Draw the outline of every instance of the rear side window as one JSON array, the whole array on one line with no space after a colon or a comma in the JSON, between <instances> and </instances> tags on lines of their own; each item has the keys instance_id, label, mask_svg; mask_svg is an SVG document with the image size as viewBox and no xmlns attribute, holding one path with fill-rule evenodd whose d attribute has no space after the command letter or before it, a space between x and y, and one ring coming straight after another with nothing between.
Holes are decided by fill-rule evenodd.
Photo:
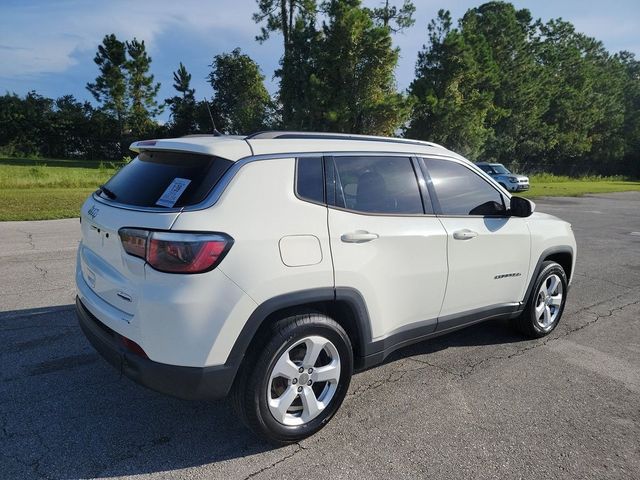
<instances>
[{"instance_id":1,"label":"rear side window","mask_svg":"<svg viewBox=\"0 0 640 480\"><path fill-rule=\"evenodd\" d=\"M504 210L504 202L501 194L486 181L477 174L464 166L452 161L433 159L423 159L443 215L484 215L497 214Z\"/></svg>"},{"instance_id":2,"label":"rear side window","mask_svg":"<svg viewBox=\"0 0 640 480\"><path fill-rule=\"evenodd\" d=\"M319 203L324 203L324 189L323 166L322 157L304 157L297 160L297 168L296 191L300 198Z\"/></svg>"},{"instance_id":3,"label":"rear side window","mask_svg":"<svg viewBox=\"0 0 640 480\"><path fill-rule=\"evenodd\" d=\"M365 213L390 214L420 214L424 213L416 175L413 169L411 159L407 157L377 157L356 156L352 157L334 157L335 168L336 206Z\"/></svg>"},{"instance_id":4,"label":"rear side window","mask_svg":"<svg viewBox=\"0 0 640 480\"><path fill-rule=\"evenodd\" d=\"M142 152L104 185L112 195L110 199L116 202L134 206L149 207L182 207L196 204L204 200L208 194L233 162L218 157L181 152ZM102 198L110 198L102 191Z\"/></svg>"}]
</instances>

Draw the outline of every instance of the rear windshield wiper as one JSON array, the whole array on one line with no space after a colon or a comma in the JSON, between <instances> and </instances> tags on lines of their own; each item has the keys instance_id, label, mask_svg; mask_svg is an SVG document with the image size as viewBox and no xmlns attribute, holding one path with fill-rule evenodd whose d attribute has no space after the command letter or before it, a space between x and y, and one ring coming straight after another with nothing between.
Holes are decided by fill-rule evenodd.
<instances>
[{"instance_id":1,"label":"rear windshield wiper","mask_svg":"<svg viewBox=\"0 0 640 480\"><path fill-rule=\"evenodd\" d=\"M99 190L107 196L107 197L111 199L114 199L118 196L104 185L100 185L99 188Z\"/></svg>"}]
</instances>

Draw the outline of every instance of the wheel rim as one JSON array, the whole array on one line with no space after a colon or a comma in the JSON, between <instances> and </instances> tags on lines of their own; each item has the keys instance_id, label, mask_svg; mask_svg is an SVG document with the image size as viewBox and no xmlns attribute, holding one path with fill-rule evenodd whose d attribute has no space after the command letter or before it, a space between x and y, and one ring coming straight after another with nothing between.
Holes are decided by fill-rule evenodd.
<instances>
[{"instance_id":1,"label":"wheel rim","mask_svg":"<svg viewBox=\"0 0 640 480\"><path fill-rule=\"evenodd\" d=\"M535 320L538 327L544 331L548 331L552 329L559 316L563 298L563 285L559 276L553 273L543 281L541 285L536 298L535 313Z\"/></svg>"},{"instance_id":2,"label":"wheel rim","mask_svg":"<svg viewBox=\"0 0 640 480\"><path fill-rule=\"evenodd\" d=\"M301 425L309 422L317 417L329 404L335 395L340 377L341 364L339 354L334 344L326 338L319 336L310 336L297 341L280 356L270 373L267 394L267 399L270 412L277 421L286 425Z\"/></svg>"}]
</instances>

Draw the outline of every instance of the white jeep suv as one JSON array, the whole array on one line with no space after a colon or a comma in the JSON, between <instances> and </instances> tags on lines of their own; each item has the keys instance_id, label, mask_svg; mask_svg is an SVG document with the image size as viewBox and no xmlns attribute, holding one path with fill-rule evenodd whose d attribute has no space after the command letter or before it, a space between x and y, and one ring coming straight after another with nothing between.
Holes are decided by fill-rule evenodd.
<instances>
[{"instance_id":1,"label":"white jeep suv","mask_svg":"<svg viewBox=\"0 0 640 480\"><path fill-rule=\"evenodd\" d=\"M284 132L263 132L245 137L201 136L136 142L130 147L139 154L87 200L81 210L82 239L77 256L77 312L82 329L95 348L126 376L155 390L182 398L219 398L231 393L240 416L250 428L277 444L291 443L319 431L334 415L344 399L353 373L380 363L395 349L490 318L505 317L531 338L549 334L559 323L575 263L576 245L570 224L549 215L533 212L533 203L511 195L471 162L439 145L412 140L349 135Z\"/></svg>"}]
</instances>

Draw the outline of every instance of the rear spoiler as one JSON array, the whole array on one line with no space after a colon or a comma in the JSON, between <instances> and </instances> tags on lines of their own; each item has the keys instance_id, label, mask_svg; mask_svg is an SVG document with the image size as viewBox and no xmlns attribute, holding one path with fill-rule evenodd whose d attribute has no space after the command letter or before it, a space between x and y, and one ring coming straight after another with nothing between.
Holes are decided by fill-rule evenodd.
<instances>
[{"instance_id":1,"label":"rear spoiler","mask_svg":"<svg viewBox=\"0 0 640 480\"><path fill-rule=\"evenodd\" d=\"M188 153L201 154L221 157L233 161L237 160L244 157L250 156L252 153L246 141L231 137L219 137L199 138L197 139L185 137L180 138L145 140L137 141L132 143L129 148L133 152L138 153L145 151L178 151Z\"/></svg>"},{"instance_id":2,"label":"rear spoiler","mask_svg":"<svg viewBox=\"0 0 640 480\"><path fill-rule=\"evenodd\" d=\"M134 142L130 145L129 149L137 153L141 151L147 149L143 147L152 147L156 145L157 141L155 140L143 140L145 141L140 141Z\"/></svg>"}]
</instances>

